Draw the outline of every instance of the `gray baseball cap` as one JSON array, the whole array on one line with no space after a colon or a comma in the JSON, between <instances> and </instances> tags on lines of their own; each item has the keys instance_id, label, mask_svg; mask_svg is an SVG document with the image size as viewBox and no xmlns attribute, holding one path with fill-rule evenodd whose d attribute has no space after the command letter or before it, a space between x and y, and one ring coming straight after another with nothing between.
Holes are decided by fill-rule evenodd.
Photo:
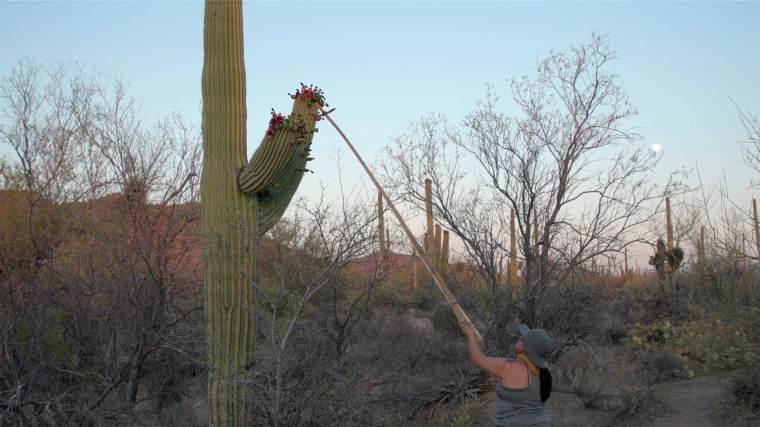
<instances>
[{"instance_id":1,"label":"gray baseball cap","mask_svg":"<svg viewBox=\"0 0 760 427\"><path fill-rule=\"evenodd\" d=\"M531 362L540 368L547 368L545 358L552 350L553 346L551 340L544 330L540 329L530 329L527 325L523 324L519 326L519 331L522 337L525 350Z\"/></svg>"}]
</instances>

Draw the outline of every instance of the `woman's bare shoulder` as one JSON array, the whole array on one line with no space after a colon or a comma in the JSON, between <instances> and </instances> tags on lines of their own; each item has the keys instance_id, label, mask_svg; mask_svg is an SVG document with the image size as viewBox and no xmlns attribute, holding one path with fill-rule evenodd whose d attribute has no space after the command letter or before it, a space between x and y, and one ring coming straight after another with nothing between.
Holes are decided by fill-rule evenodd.
<instances>
[{"instance_id":1,"label":"woman's bare shoulder","mask_svg":"<svg viewBox=\"0 0 760 427\"><path fill-rule=\"evenodd\" d=\"M527 366L525 362L521 359L517 358L505 358L504 361L504 365L505 369L510 370L518 369L522 371L524 371L525 370Z\"/></svg>"}]
</instances>

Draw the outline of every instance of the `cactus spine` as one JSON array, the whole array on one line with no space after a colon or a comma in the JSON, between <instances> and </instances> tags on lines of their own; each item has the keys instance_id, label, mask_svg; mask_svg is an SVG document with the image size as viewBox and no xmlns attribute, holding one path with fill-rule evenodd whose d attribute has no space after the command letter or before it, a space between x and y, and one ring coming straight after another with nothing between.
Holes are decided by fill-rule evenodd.
<instances>
[{"instance_id":1,"label":"cactus spine","mask_svg":"<svg viewBox=\"0 0 760 427\"><path fill-rule=\"evenodd\" d=\"M202 79L203 112L202 123L204 161L201 182L201 219L203 239L204 287L208 372L209 425L216 427L251 425L243 380L254 355L254 319L251 309L255 304L255 291L250 280L257 280L257 241L282 215L296 190L304 172L316 118L307 113L317 111L317 105L322 103L321 92L308 88L296 93L293 114L289 119L274 114L264 140L249 162L246 161L246 92L243 44L242 1L207 1L205 5L204 30L204 57Z\"/></svg>"}]
</instances>

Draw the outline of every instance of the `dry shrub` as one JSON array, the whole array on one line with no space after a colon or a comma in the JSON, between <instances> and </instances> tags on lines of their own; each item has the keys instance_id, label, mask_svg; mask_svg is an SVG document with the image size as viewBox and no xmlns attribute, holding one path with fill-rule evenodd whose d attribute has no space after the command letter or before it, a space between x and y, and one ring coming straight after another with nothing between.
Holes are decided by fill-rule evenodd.
<instances>
[{"instance_id":1,"label":"dry shrub","mask_svg":"<svg viewBox=\"0 0 760 427\"><path fill-rule=\"evenodd\" d=\"M731 387L734 398L734 403L738 406L749 408L754 413L760 413L760 369L756 369L743 372L736 376Z\"/></svg>"},{"instance_id":2,"label":"dry shrub","mask_svg":"<svg viewBox=\"0 0 760 427\"><path fill-rule=\"evenodd\" d=\"M679 378L688 378L689 374L689 370L684 364L680 356L671 348L657 348L644 353L642 360L643 370L646 374L647 379L650 383L655 384L669 380Z\"/></svg>"},{"instance_id":3,"label":"dry shrub","mask_svg":"<svg viewBox=\"0 0 760 427\"><path fill-rule=\"evenodd\" d=\"M613 344L613 345L625 343L628 336L629 329L623 326L613 326L606 328L603 332L603 337L606 343Z\"/></svg>"},{"instance_id":4,"label":"dry shrub","mask_svg":"<svg viewBox=\"0 0 760 427\"><path fill-rule=\"evenodd\" d=\"M760 295L760 288L756 285L760 279L760 271L754 271L741 265L736 258L726 258L724 259L716 259L701 268L692 270L688 276L690 281L693 285L695 296L701 305L714 307L724 305L750 307L755 305Z\"/></svg>"},{"instance_id":5,"label":"dry shrub","mask_svg":"<svg viewBox=\"0 0 760 427\"><path fill-rule=\"evenodd\" d=\"M580 398L585 408L604 408L604 389L606 382L608 382L609 373L605 367L597 363L593 357L578 349L575 349L566 353L551 366L552 373L555 387L569 386L572 391Z\"/></svg>"},{"instance_id":6,"label":"dry shrub","mask_svg":"<svg viewBox=\"0 0 760 427\"><path fill-rule=\"evenodd\" d=\"M551 333L564 336L573 335L583 337L596 330L602 312L597 308L606 296L606 290L598 290L590 286L575 284L576 285L557 288L555 293L546 302L543 315L540 321L542 328Z\"/></svg>"},{"instance_id":7,"label":"dry shrub","mask_svg":"<svg viewBox=\"0 0 760 427\"><path fill-rule=\"evenodd\" d=\"M416 304L418 308L424 311L432 310L443 298L441 291L434 287L430 286L421 286L414 291L412 297L412 302Z\"/></svg>"},{"instance_id":8,"label":"dry shrub","mask_svg":"<svg viewBox=\"0 0 760 427\"><path fill-rule=\"evenodd\" d=\"M642 316L644 312L643 303L646 297L643 292L634 290L627 288L621 288L609 294L610 311L615 317L617 321L624 326L629 325L634 321Z\"/></svg>"},{"instance_id":9,"label":"dry shrub","mask_svg":"<svg viewBox=\"0 0 760 427\"><path fill-rule=\"evenodd\" d=\"M642 375L642 371L647 372L638 365L627 371L615 363L600 363L592 356L583 351L574 350L565 355L551 367L556 374L557 385L561 387L563 383L568 383L573 391L581 400L585 408L606 411L609 417L610 425L634 424L642 420L654 419L663 408L660 397L653 390L651 386L652 379L647 375ZM663 371L669 370L665 362L661 362ZM660 359L653 355L652 360L656 362Z\"/></svg>"},{"instance_id":10,"label":"dry shrub","mask_svg":"<svg viewBox=\"0 0 760 427\"><path fill-rule=\"evenodd\" d=\"M710 415L710 420L712 420L715 425L737 427L758 427L760 424L760 415L749 413L748 409L743 407L734 405L732 402L728 401L716 406Z\"/></svg>"},{"instance_id":11,"label":"dry shrub","mask_svg":"<svg viewBox=\"0 0 760 427\"><path fill-rule=\"evenodd\" d=\"M688 321L694 317L694 307L691 306L687 298L683 293L663 294L659 293L651 296L643 295L643 314L640 320L646 324L652 323L659 317L667 317L676 322Z\"/></svg>"},{"instance_id":12,"label":"dry shrub","mask_svg":"<svg viewBox=\"0 0 760 427\"><path fill-rule=\"evenodd\" d=\"M158 418L160 425L169 426L184 426L191 427L204 425L206 420L202 420L198 418L193 409L191 400L186 400L184 401L175 403L165 406L159 411Z\"/></svg>"},{"instance_id":13,"label":"dry shrub","mask_svg":"<svg viewBox=\"0 0 760 427\"><path fill-rule=\"evenodd\" d=\"M608 295L606 290L599 290L591 286L576 283L557 288L546 300L542 316L536 326L545 330L552 339L554 346L553 352L549 356L548 361L554 362L567 352L580 345L579 340L585 340L603 335L600 330L605 312L601 307Z\"/></svg>"},{"instance_id":14,"label":"dry shrub","mask_svg":"<svg viewBox=\"0 0 760 427\"><path fill-rule=\"evenodd\" d=\"M711 418L716 425L728 425L736 427L755 427L760 426L760 369L755 368L743 371L738 373L728 382L727 386L729 393L729 397L715 407L711 414Z\"/></svg>"},{"instance_id":15,"label":"dry shrub","mask_svg":"<svg viewBox=\"0 0 760 427\"><path fill-rule=\"evenodd\" d=\"M597 327L598 338L595 343L601 345L616 345L624 343L627 339L631 324L643 315L642 299L642 293L628 288L621 288L611 292L602 290L603 297L595 307L600 318Z\"/></svg>"},{"instance_id":16,"label":"dry shrub","mask_svg":"<svg viewBox=\"0 0 760 427\"><path fill-rule=\"evenodd\" d=\"M667 408L665 408L662 397L656 392L638 372L633 371L627 374L617 376L614 389L613 397L611 398L610 407L614 412L615 416L610 425L621 425L642 424L643 421L650 421L657 418L658 413L664 412Z\"/></svg>"},{"instance_id":17,"label":"dry shrub","mask_svg":"<svg viewBox=\"0 0 760 427\"><path fill-rule=\"evenodd\" d=\"M585 408L605 409L604 403L605 399L603 394L606 377L605 373L600 369L595 369L588 367L583 367L576 370L572 384L573 390L581 399Z\"/></svg>"}]
</instances>

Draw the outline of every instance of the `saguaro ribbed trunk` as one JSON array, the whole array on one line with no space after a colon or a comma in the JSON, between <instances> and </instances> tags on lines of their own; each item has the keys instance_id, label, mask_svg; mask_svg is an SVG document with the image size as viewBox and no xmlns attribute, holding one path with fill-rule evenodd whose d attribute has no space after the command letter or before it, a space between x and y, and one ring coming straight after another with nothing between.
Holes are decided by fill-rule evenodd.
<instances>
[{"instance_id":1,"label":"saguaro ribbed trunk","mask_svg":"<svg viewBox=\"0 0 760 427\"><path fill-rule=\"evenodd\" d=\"M435 237L432 202L432 183L430 179L425 179L426 209L426 225L427 233L426 246L427 254L431 264L435 267L435 244L434 235Z\"/></svg>"},{"instance_id":2,"label":"saguaro ribbed trunk","mask_svg":"<svg viewBox=\"0 0 760 427\"><path fill-rule=\"evenodd\" d=\"M293 114L286 118L274 113L262 142L250 161L246 162L246 93L243 45L242 0L220 1L207 0L205 7L202 89L203 102L202 123L204 161L201 182L201 218L203 241L205 317L207 325L208 393L211 426L250 426L246 381L246 373L253 360L255 335L254 331L255 283L257 279L257 241L283 214L303 176L316 120L317 105L323 105L323 98L318 90L303 87L292 96L294 100Z\"/></svg>"},{"instance_id":3,"label":"saguaro ribbed trunk","mask_svg":"<svg viewBox=\"0 0 760 427\"><path fill-rule=\"evenodd\" d=\"M443 234L442 247L441 252L440 271L441 275L444 279L448 278L449 272L449 232L444 229Z\"/></svg>"},{"instance_id":4,"label":"saguaro ribbed trunk","mask_svg":"<svg viewBox=\"0 0 760 427\"><path fill-rule=\"evenodd\" d=\"M386 277L387 261L387 257L388 255L386 245L386 240L384 220L384 212L382 194L379 190L378 193L378 211L379 245L379 272L382 282L386 282L387 276Z\"/></svg>"}]
</instances>

